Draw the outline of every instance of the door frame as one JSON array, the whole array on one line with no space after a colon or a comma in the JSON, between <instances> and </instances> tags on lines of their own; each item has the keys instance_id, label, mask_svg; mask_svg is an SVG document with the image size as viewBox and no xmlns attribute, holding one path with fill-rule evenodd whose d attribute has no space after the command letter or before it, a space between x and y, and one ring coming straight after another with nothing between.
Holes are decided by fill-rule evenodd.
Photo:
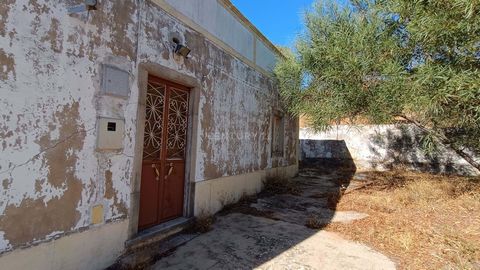
<instances>
[{"instance_id":1,"label":"door frame","mask_svg":"<svg viewBox=\"0 0 480 270\"><path fill-rule=\"evenodd\" d=\"M148 77L150 75L165 80L182 85L191 89L190 91L188 121L187 136L187 145L185 157L185 183L184 196L183 217L192 217L194 213L195 179L195 173L197 141L199 130L199 102L201 86L200 80L196 78L166 67L153 63L140 63L138 69L138 87L137 116L135 144L135 152L133 165L132 182L132 186L130 200L130 210L128 232L128 239L134 238L138 232L138 227L140 204L140 190L143 155L143 144L144 137L146 101Z\"/></svg>"}]
</instances>

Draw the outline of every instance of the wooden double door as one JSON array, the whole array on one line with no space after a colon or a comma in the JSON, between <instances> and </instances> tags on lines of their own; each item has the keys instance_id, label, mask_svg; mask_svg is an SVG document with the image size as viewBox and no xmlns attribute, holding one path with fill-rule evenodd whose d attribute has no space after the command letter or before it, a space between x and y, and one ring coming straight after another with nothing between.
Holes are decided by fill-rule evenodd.
<instances>
[{"instance_id":1,"label":"wooden double door","mask_svg":"<svg viewBox=\"0 0 480 270\"><path fill-rule=\"evenodd\" d=\"M146 116L144 134L144 142L140 197L139 222L139 230L148 228L183 215L185 179L185 159L187 143L189 97L189 88L154 77L149 75L146 102Z\"/></svg>"}]
</instances>

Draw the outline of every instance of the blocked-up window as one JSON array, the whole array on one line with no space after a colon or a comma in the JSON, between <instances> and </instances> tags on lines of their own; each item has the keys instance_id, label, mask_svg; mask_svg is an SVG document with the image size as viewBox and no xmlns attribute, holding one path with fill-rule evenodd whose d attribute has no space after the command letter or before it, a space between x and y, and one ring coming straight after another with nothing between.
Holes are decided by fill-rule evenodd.
<instances>
[{"instance_id":1,"label":"blocked-up window","mask_svg":"<svg viewBox=\"0 0 480 270\"><path fill-rule=\"evenodd\" d=\"M279 114L275 114L273 118L272 142L272 156L280 157L283 156L284 152L284 117Z\"/></svg>"}]
</instances>

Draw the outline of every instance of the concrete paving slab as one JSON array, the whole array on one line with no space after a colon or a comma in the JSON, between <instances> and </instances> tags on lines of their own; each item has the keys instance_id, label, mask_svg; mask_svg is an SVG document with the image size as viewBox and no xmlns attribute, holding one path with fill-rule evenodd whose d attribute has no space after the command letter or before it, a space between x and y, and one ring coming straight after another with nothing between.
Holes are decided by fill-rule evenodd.
<instances>
[{"instance_id":1,"label":"concrete paving slab","mask_svg":"<svg viewBox=\"0 0 480 270\"><path fill-rule=\"evenodd\" d=\"M309 229L304 226L275 220L236 213L219 217L213 230L194 239L178 249L171 255L163 258L150 268L155 270L166 269L395 269L395 264L385 256L363 245L346 240L334 233Z\"/></svg>"},{"instance_id":2,"label":"concrete paving slab","mask_svg":"<svg viewBox=\"0 0 480 270\"><path fill-rule=\"evenodd\" d=\"M346 240L334 233L306 228L307 223L312 228L312 219L316 229L332 222L341 222L346 223L367 217L366 214L350 211L336 211L336 199L349 188L353 189L364 181L352 179L354 174L334 171L325 173L316 169L303 169L299 177L292 179L298 183L299 192L294 194L265 194L251 202L245 202L236 208L234 207L217 218L212 231L197 237L178 249L170 255L161 259L150 269L300 269L395 269L395 264L385 256L364 245Z\"/></svg>"}]
</instances>

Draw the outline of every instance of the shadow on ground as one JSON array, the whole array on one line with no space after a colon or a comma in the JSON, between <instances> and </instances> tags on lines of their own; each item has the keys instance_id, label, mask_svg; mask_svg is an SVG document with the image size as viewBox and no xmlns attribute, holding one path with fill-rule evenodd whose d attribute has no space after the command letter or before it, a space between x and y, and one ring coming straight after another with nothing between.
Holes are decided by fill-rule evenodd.
<instances>
[{"instance_id":1,"label":"shadow on ground","mask_svg":"<svg viewBox=\"0 0 480 270\"><path fill-rule=\"evenodd\" d=\"M389 259L365 246L345 240L336 234L320 230L330 222L348 222L366 217L363 213L335 211L337 204L342 194L361 185L364 181L354 177L356 169L351 159L334 160L317 159L315 160L304 160L301 165L300 174L289 183L296 188L286 188L282 194L278 194L268 189L255 197L247 198L236 204L229 206L217 216L212 230L197 237L157 262L150 269L331 269L394 269L394 265Z\"/></svg>"}]
</instances>

